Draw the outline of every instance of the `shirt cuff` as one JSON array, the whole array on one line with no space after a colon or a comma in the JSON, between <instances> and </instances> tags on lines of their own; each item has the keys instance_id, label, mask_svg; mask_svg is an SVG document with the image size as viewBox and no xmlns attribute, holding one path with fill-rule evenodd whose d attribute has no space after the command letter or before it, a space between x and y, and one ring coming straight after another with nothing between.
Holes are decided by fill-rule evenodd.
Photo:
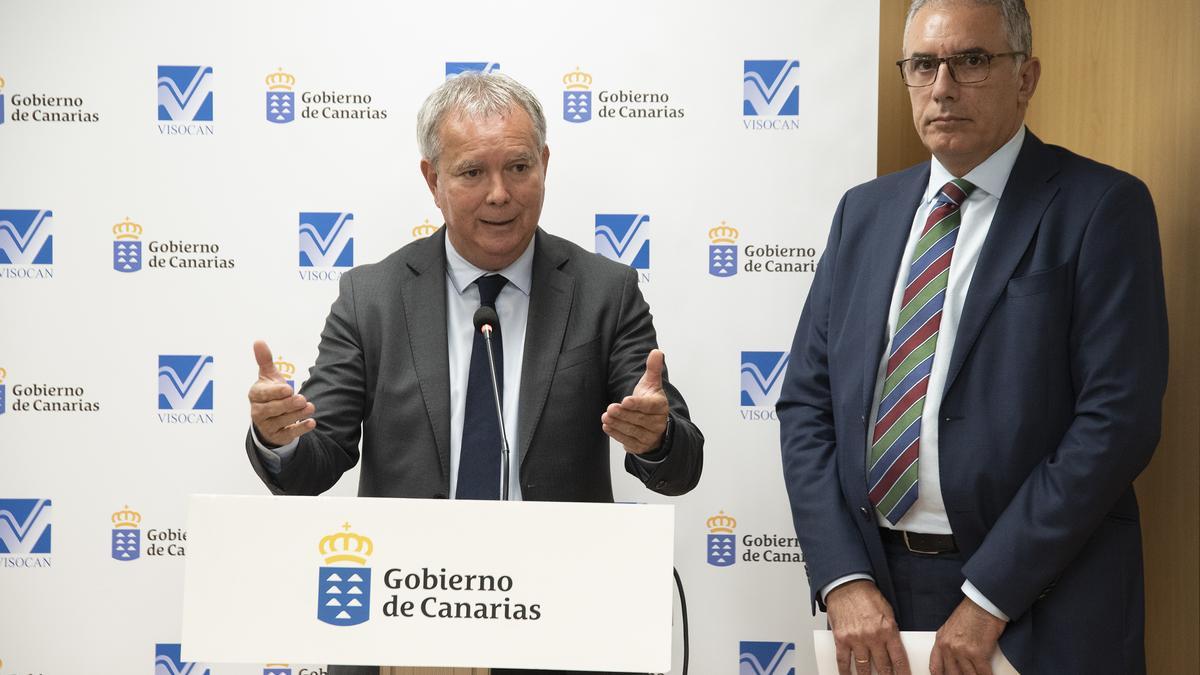
<instances>
[{"instance_id":1,"label":"shirt cuff","mask_svg":"<svg viewBox=\"0 0 1200 675\"><path fill-rule=\"evenodd\" d=\"M665 460L669 454L673 439L673 429L674 423L673 418L668 415L667 424L660 447L649 451L640 455L634 454L635 460L649 466L654 466L659 464Z\"/></svg>"},{"instance_id":2,"label":"shirt cuff","mask_svg":"<svg viewBox=\"0 0 1200 675\"><path fill-rule=\"evenodd\" d=\"M871 575L863 573L854 573L836 579L825 586L821 589L819 594L821 598L822 604L825 604L826 598L829 593L836 588L852 581L861 580L866 580L875 581Z\"/></svg>"},{"instance_id":3,"label":"shirt cuff","mask_svg":"<svg viewBox=\"0 0 1200 675\"><path fill-rule=\"evenodd\" d=\"M298 446L298 439L294 439L286 445L273 448L267 447L259 437L253 423L251 429L251 437L255 445L261 460L272 475L277 475L282 471L282 467L291 457Z\"/></svg>"},{"instance_id":4,"label":"shirt cuff","mask_svg":"<svg viewBox=\"0 0 1200 675\"><path fill-rule=\"evenodd\" d=\"M969 580L965 580L961 588L965 596L978 605L990 614L1003 621L1009 622L1010 618L980 592Z\"/></svg>"}]
</instances>

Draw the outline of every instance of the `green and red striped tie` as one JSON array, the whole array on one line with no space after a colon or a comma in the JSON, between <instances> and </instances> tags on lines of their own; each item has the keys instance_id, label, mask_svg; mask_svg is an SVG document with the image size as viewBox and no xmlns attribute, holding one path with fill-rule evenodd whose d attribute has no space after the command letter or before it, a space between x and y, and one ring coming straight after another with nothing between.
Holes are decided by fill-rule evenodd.
<instances>
[{"instance_id":1,"label":"green and red striped tie","mask_svg":"<svg viewBox=\"0 0 1200 675\"><path fill-rule=\"evenodd\" d=\"M869 455L868 485L870 502L886 520L894 525L906 514L917 498L921 421L944 305L950 268L961 219L960 207L976 186L962 179L954 179L943 186L927 219L912 257L888 362Z\"/></svg>"}]
</instances>

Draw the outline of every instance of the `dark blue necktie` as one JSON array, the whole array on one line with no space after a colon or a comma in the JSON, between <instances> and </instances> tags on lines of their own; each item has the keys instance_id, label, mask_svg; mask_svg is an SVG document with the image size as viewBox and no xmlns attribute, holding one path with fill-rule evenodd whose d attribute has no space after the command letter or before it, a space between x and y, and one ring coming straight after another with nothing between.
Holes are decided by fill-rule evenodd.
<instances>
[{"instance_id":1,"label":"dark blue necktie","mask_svg":"<svg viewBox=\"0 0 1200 675\"><path fill-rule=\"evenodd\" d=\"M486 348L481 331L475 331L468 382L456 493L456 499L498 499L500 495L500 458L502 443ZM501 275L486 275L476 280L480 295L480 304L494 309L496 299L508 280ZM500 325L495 325L490 333L498 387L503 397L503 351Z\"/></svg>"}]
</instances>

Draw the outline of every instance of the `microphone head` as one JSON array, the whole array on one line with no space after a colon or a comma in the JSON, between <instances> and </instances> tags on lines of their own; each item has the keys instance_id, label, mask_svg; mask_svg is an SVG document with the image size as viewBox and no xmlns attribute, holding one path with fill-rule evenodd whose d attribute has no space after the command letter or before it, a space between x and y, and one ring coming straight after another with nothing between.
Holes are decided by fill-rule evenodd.
<instances>
[{"instance_id":1,"label":"microphone head","mask_svg":"<svg viewBox=\"0 0 1200 675\"><path fill-rule=\"evenodd\" d=\"M474 330L479 331L484 325L488 325L494 328L499 325L499 319L496 311L493 307L481 306L475 312L473 318Z\"/></svg>"}]
</instances>

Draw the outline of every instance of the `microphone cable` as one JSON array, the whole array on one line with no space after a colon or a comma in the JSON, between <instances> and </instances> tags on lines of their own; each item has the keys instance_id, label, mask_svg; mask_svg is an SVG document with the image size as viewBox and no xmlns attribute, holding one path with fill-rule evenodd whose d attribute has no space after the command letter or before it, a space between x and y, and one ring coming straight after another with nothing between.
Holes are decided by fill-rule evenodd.
<instances>
[{"instance_id":1,"label":"microphone cable","mask_svg":"<svg viewBox=\"0 0 1200 675\"><path fill-rule=\"evenodd\" d=\"M683 640L683 652L682 675L687 675L688 671L690 651L688 617L686 602L683 586L678 569L673 567L673 574L679 596L681 609Z\"/></svg>"}]
</instances>

